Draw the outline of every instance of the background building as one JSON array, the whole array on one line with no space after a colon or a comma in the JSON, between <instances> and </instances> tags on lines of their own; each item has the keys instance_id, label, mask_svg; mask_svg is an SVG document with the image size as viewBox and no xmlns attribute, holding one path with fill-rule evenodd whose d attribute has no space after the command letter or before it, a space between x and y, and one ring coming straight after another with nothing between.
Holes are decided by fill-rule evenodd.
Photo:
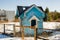
<instances>
[{"instance_id":1,"label":"background building","mask_svg":"<svg viewBox=\"0 0 60 40\"><path fill-rule=\"evenodd\" d=\"M6 17L8 20L9 21L13 21L15 18L15 11L6 11Z\"/></svg>"},{"instance_id":2,"label":"background building","mask_svg":"<svg viewBox=\"0 0 60 40\"><path fill-rule=\"evenodd\" d=\"M13 21L15 18L15 11L11 11L1 10L0 8L0 21Z\"/></svg>"}]
</instances>

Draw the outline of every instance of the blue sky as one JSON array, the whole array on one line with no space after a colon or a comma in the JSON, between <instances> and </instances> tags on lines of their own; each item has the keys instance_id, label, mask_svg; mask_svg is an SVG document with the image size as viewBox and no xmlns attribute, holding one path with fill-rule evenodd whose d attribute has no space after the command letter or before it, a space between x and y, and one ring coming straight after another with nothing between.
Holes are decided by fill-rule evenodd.
<instances>
[{"instance_id":1,"label":"blue sky","mask_svg":"<svg viewBox=\"0 0 60 40\"><path fill-rule=\"evenodd\" d=\"M51 11L52 11L56 10L60 12L60 0L0 0L0 9L11 10L12 10L16 11L17 5L22 6L29 6L33 4L36 4L38 6L42 6L44 10L47 6L50 10Z\"/></svg>"}]
</instances>

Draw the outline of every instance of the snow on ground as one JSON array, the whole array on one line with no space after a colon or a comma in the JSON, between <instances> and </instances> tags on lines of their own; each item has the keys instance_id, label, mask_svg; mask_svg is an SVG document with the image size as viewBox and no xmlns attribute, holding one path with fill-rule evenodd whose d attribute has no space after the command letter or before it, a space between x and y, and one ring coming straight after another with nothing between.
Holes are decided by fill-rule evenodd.
<instances>
[{"instance_id":1,"label":"snow on ground","mask_svg":"<svg viewBox=\"0 0 60 40\"><path fill-rule=\"evenodd\" d=\"M20 38L18 37L14 37L12 38L1 38L0 40L22 40L21 36ZM34 37L25 37L24 40L34 40Z\"/></svg>"},{"instance_id":2,"label":"snow on ground","mask_svg":"<svg viewBox=\"0 0 60 40\"><path fill-rule=\"evenodd\" d=\"M0 40L23 40L20 38L15 37L13 38L0 38Z\"/></svg>"},{"instance_id":3,"label":"snow on ground","mask_svg":"<svg viewBox=\"0 0 60 40\"><path fill-rule=\"evenodd\" d=\"M53 29L60 28L60 27L56 27L59 26L60 26L60 22L43 22L43 28L49 29Z\"/></svg>"},{"instance_id":4,"label":"snow on ground","mask_svg":"<svg viewBox=\"0 0 60 40\"><path fill-rule=\"evenodd\" d=\"M58 25L59 26L60 26L60 22L43 22L43 28L50 29L56 29ZM60 40L60 32L57 31L51 34L53 35L47 38L51 39L49 40L58 40L59 39ZM3 32L4 30L4 25L2 24L11 24L20 25L20 23L18 22L10 22L6 23L0 24L0 32ZM5 27L6 31L6 33L10 33L13 32L13 25L6 25L6 29ZM23 40L20 38L15 37L13 38L0 38L0 40ZM28 38L26 39L25 37L25 40L34 40L34 38ZM20 29L21 28L16 27L16 28L17 33ZM42 39L37 39L40 40Z\"/></svg>"},{"instance_id":5,"label":"snow on ground","mask_svg":"<svg viewBox=\"0 0 60 40\"><path fill-rule=\"evenodd\" d=\"M0 32L3 32L4 28L3 30L4 27L1 23L0 26Z\"/></svg>"},{"instance_id":6,"label":"snow on ground","mask_svg":"<svg viewBox=\"0 0 60 40\"><path fill-rule=\"evenodd\" d=\"M60 26L60 22L43 22L43 28L50 29L56 29L58 27L56 26ZM9 22L7 23L1 23L0 26L0 32L3 32L4 28L3 30L4 26L3 24L14 24L20 26L20 22ZM7 27L5 28L6 30L7 33L9 30L9 32L13 32L13 25L4 25ZM20 29L19 27L16 27L16 28L17 33Z\"/></svg>"},{"instance_id":7,"label":"snow on ground","mask_svg":"<svg viewBox=\"0 0 60 40\"><path fill-rule=\"evenodd\" d=\"M14 24L20 26L20 23L18 22L10 22L6 23L1 23L0 26L0 32L4 32L4 24ZM6 33L13 33L13 25L5 25L5 29ZM16 32L17 32L21 29L19 27L16 27Z\"/></svg>"},{"instance_id":8,"label":"snow on ground","mask_svg":"<svg viewBox=\"0 0 60 40\"><path fill-rule=\"evenodd\" d=\"M0 40L22 40L21 36L20 38L18 37L14 37L12 38L1 38ZM25 37L24 40L34 40L34 37ZM42 39L36 39L39 40L44 40Z\"/></svg>"},{"instance_id":9,"label":"snow on ground","mask_svg":"<svg viewBox=\"0 0 60 40\"><path fill-rule=\"evenodd\" d=\"M52 33L52 36L48 37L48 39L53 40L60 40L60 32L58 31L56 31Z\"/></svg>"}]
</instances>

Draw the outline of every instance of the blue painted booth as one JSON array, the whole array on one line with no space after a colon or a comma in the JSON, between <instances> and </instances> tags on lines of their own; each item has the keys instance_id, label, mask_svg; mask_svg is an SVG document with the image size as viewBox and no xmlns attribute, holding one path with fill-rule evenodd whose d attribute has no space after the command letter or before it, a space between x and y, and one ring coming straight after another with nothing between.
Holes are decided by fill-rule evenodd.
<instances>
[{"instance_id":1,"label":"blue painted booth","mask_svg":"<svg viewBox=\"0 0 60 40\"><path fill-rule=\"evenodd\" d=\"M27 27L31 26L31 27L35 26L37 29L37 33L39 33L37 34L42 33L43 29L42 31L43 27L43 18L45 17L45 13L43 11L42 7L39 7L33 4L34 5L28 6L17 6L17 8L16 17L20 17L20 20L22 21L20 21L23 26L29 26ZM33 34L34 36L34 29L29 28L25 28L24 31L25 34Z\"/></svg>"}]
</instances>

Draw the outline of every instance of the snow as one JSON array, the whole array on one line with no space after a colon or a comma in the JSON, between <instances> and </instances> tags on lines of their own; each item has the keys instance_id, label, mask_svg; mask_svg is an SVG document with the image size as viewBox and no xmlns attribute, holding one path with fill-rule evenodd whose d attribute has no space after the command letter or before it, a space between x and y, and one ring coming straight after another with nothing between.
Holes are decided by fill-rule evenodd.
<instances>
[{"instance_id":1,"label":"snow","mask_svg":"<svg viewBox=\"0 0 60 40\"><path fill-rule=\"evenodd\" d=\"M8 38L1 38L0 40L22 40L22 38L20 37L15 37L11 38L12 37ZM25 37L24 40L34 40L34 37ZM42 39L36 39L39 40L44 40Z\"/></svg>"},{"instance_id":2,"label":"snow","mask_svg":"<svg viewBox=\"0 0 60 40\"><path fill-rule=\"evenodd\" d=\"M12 38L1 38L0 40L22 40L21 36L20 38L18 37L14 37ZM24 40L34 40L34 37L25 37Z\"/></svg>"},{"instance_id":3,"label":"snow","mask_svg":"<svg viewBox=\"0 0 60 40\"><path fill-rule=\"evenodd\" d=\"M3 32L4 29L2 28L4 28L2 24L0 24L0 32Z\"/></svg>"},{"instance_id":4,"label":"snow","mask_svg":"<svg viewBox=\"0 0 60 40\"><path fill-rule=\"evenodd\" d=\"M43 28L50 29L56 29L58 25L59 26L60 26L60 22L43 22ZM3 24L14 24L20 26L20 22L9 22L7 23L1 23L0 26L0 32L3 32L4 31L3 27L4 29L4 25ZM5 28L7 33L12 32L13 32L13 25L5 25L7 27ZM16 32L17 32L21 29L19 27L16 27Z\"/></svg>"},{"instance_id":5,"label":"snow","mask_svg":"<svg viewBox=\"0 0 60 40\"><path fill-rule=\"evenodd\" d=\"M43 22L43 28L49 29L53 29L60 28L60 27L56 27L59 26L60 26L60 22Z\"/></svg>"},{"instance_id":6,"label":"snow","mask_svg":"<svg viewBox=\"0 0 60 40\"><path fill-rule=\"evenodd\" d=\"M58 31L56 31L52 33L52 36L48 37L50 40L60 40L60 32Z\"/></svg>"},{"instance_id":7,"label":"snow","mask_svg":"<svg viewBox=\"0 0 60 40\"><path fill-rule=\"evenodd\" d=\"M1 38L0 40L23 40L20 38L15 37L13 38Z\"/></svg>"},{"instance_id":8,"label":"snow","mask_svg":"<svg viewBox=\"0 0 60 40\"><path fill-rule=\"evenodd\" d=\"M0 33L0 38L7 38L8 36L1 34Z\"/></svg>"},{"instance_id":9,"label":"snow","mask_svg":"<svg viewBox=\"0 0 60 40\"><path fill-rule=\"evenodd\" d=\"M4 32L4 24L14 24L19 26L21 24L18 22L10 22L6 23L1 23L0 26L0 32L4 33L2 32ZM13 33L14 31L13 29L13 25L5 25L6 26L5 29L6 33ZM18 27L14 28L16 29L16 33L17 32L21 29Z\"/></svg>"},{"instance_id":10,"label":"snow","mask_svg":"<svg viewBox=\"0 0 60 40\"><path fill-rule=\"evenodd\" d=\"M50 29L56 29L58 25L59 26L60 26L60 22L43 22L43 28ZM50 40L60 40L60 32L58 31L55 32L54 33L53 31L52 36L48 37ZM0 26L0 32L4 32L4 28L3 30L4 26L3 24L14 24L19 26L21 24L18 22L10 22L6 23L1 23ZM13 25L4 25L6 26L5 30L6 28L6 33L13 33ZM12 37L14 38L8 37L10 38L0 38L0 40L21 40L23 39L16 37ZM25 36L25 40L34 40L34 37L28 37L30 38L26 37ZM16 32L17 32L21 29L19 27L16 27ZM37 40L41 40L43 39L39 39Z\"/></svg>"}]
</instances>

